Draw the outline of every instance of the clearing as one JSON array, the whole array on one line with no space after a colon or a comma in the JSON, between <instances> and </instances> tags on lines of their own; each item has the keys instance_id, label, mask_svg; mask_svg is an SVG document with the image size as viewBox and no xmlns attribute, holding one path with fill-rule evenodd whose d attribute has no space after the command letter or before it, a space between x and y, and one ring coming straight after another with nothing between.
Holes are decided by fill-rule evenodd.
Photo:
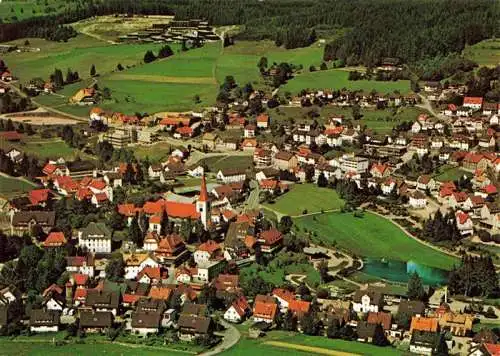
<instances>
[{"instance_id":1,"label":"clearing","mask_svg":"<svg viewBox=\"0 0 500 356\"><path fill-rule=\"evenodd\" d=\"M463 52L464 56L476 62L481 66L486 66L493 67L497 66L500 62L500 39L489 39L480 42L474 45L466 47Z\"/></svg>"},{"instance_id":2,"label":"clearing","mask_svg":"<svg viewBox=\"0 0 500 356\"><path fill-rule=\"evenodd\" d=\"M327 210L340 209L344 203L335 190L327 188L320 188L313 184L295 184L290 190L289 192L285 193L276 200L274 204L265 204L266 207L283 215L297 216L301 214L306 210L309 213L321 212L323 210Z\"/></svg>"},{"instance_id":3,"label":"clearing","mask_svg":"<svg viewBox=\"0 0 500 356\"><path fill-rule=\"evenodd\" d=\"M57 14L69 9L74 9L78 4L79 0L47 0L43 1L35 0L5 0L4 2L0 1L0 19L4 23L10 23L34 17Z\"/></svg>"},{"instance_id":4,"label":"clearing","mask_svg":"<svg viewBox=\"0 0 500 356\"><path fill-rule=\"evenodd\" d=\"M402 261L412 261L420 264L447 270L451 269L455 264L459 262L457 258L436 250L421 243L408 236L397 226L390 221L369 212L365 212L362 217L356 217L350 213L328 213L297 218L294 221L299 231L316 233L318 238L331 243L336 242L338 246L360 256L367 257L392 259Z\"/></svg>"}]
</instances>

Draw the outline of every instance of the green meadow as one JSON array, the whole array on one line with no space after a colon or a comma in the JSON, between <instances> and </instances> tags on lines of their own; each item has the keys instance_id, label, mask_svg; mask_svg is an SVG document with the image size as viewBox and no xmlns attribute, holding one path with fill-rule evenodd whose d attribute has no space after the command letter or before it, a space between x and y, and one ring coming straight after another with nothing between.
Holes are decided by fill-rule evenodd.
<instances>
[{"instance_id":1,"label":"green meadow","mask_svg":"<svg viewBox=\"0 0 500 356\"><path fill-rule=\"evenodd\" d=\"M466 47L463 52L464 56L476 62L481 66L488 66L493 67L499 65L500 61L500 39L489 39L480 42L474 45Z\"/></svg>"},{"instance_id":2,"label":"green meadow","mask_svg":"<svg viewBox=\"0 0 500 356\"><path fill-rule=\"evenodd\" d=\"M401 229L390 221L366 211L361 218L349 213L328 213L297 218L294 221L300 232L312 232L317 234L318 238L330 243L335 241L339 247L346 249L357 255L365 257L392 259L402 261L411 261L432 267L450 270L457 263L458 259L420 243L404 233Z\"/></svg>"}]
</instances>

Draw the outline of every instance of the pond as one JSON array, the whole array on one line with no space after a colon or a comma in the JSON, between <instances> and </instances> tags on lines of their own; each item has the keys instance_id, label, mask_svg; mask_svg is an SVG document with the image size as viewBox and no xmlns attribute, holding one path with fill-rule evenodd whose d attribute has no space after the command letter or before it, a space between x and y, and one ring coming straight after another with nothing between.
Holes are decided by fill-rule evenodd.
<instances>
[{"instance_id":1,"label":"pond","mask_svg":"<svg viewBox=\"0 0 500 356\"><path fill-rule=\"evenodd\" d=\"M447 283L449 272L441 269L419 264L412 261L405 262L403 261L369 258L365 258L364 261L364 267L362 272L385 280L397 282L407 282L412 272L417 272L420 277L426 285L443 285Z\"/></svg>"}]
</instances>

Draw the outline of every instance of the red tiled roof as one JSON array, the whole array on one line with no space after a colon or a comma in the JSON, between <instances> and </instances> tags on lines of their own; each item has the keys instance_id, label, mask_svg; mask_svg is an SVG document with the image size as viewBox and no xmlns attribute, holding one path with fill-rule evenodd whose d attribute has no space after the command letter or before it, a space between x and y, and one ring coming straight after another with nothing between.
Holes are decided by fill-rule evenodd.
<instances>
[{"instance_id":1,"label":"red tiled roof","mask_svg":"<svg viewBox=\"0 0 500 356\"><path fill-rule=\"evenodd\" d=\"M283 300L284 300L289 303L293 300L295 300L295 294L290 291L286 289L281 288L277 288L272 291L272 295L278 297Z\"/></svg>"},{"instance_id":2,"label":"red tiled roof","mask_svg":"<svg viewBox=\"0 0 500 356\"><path fill-rule=\"evenodd\" d=\"M188 117L166 117L160 121L160 125L171 126L173 126L181 124L184 126L188 126L190 122L190 118Z\"/></svg>"},{"instance_id":3,"label":"red tiled roof","mask_svg":"<svg viewBox=\"0 0 500 356\"><path fill-rule=\"evenodd\" d=\"M261 115L257 116L257 122L263 122L267 123L269 120L269 116L266 114L259 114Z\"/></svg>"},{"instance_id":4,"label":"red tiled roof","mask_svg":"<svg viewBox=\"0 0 500 356\"><path fill-rule=\"evenodd\" d=\"M491 184L487 185L488 186L483 187L483 191L487 194L495 194L497 193L497 189L495 185Z\"/></svg>"},{"instance_id":5,"label":"red tiled roof","mask_svg":"<svg viewBox=\"0 0 500 356\"><path fill-rule=\"evenodd\" d=\"M244 239L244 243L246 247L250 249L254 247L257 241L254 237L250 235L246 235Z\"/></svg>"},{"instance_id":6,"label":"red tiled roof","mask_svg":"<svg viewBox=\"0 0 500 356\"><path fill-rule=\"evenodd\" d=\"M89 185L90 188L93 188L97 190L103 190L105 189L107 185L105 181L98 179L93 179Z\"/></svg>"},{"instance_id":7,"label":"red tiled roof","mask_svg":"<svg viewBox=\"0 0 500 356\"><path fill-rule=\"evenodd\" d=\"M377 163L373 164L371 170L375 170L382 174L389 168L387 165L383 164L375 164Z\"/></svg>"},{"instance_id":8,"label":"red tiled roof","mask_svg":"<svg viewBox=\"0 0 500 356\"><path fill-rule=\"evenodd\" d=\"M233 301L232 306L238 314L241 318L242 317L246 314L249 309L250 311L250 307L244 295L239 297Z\"/></svg>"},{"instance_id":9,"label":"red tiled roof","mask_svg":"<svg viewBox=\"0 0 500 356\"><path fill-rule=\"evenodd\" d=\"M390 313L382 312L370 312L368 315L367 322L370 324L382 324L384 330L388 330L392 327L391 326L392 317Z\"/></svg>"},{"instance_id":10,"label":"red tiled roof","mask_svg":"<svg viewBox=\"0 0 500 356\"><path fill-rule=\"evenodd\" d=\"M328 136L334 136L339 135L343 132L344 128L343 126L338 126L334 128L329 128L324 131L324 134Z\"/></svg>"},{"instance_id":11,"label":"red tiled roof","mask_svg":"<svg viewBox=\"0 0 500 356\"><path fill-rule=\"evenodd\" d=\"M169 217L180 218L184 218L197 219L201 216L196 210L196 205L189 203L185 203L170 201L164 203L167 213Z\"/></svg>"},{"instance_id":12,"label":"red tiled roof","mask_svg":"<svg viewBox=\"0 0 500 356\"><path fill-rule=\"evenodd\" d=\"M483 98L481 97L465 97L463 101L463 104L479 104L481 105L483 101Z\"/></svg>"},{"instance_id":13,"label":"red tiled roof","mask_svg":"<svg viewBox=\"0 0 500 356\"><path fill-rule=\"evenodd\" d=\"M63 232L50 232L43 244L44 247L58 247L62 246L66 243L66 239Z\"/></svg>"},{"instance_id":14,"label":"red tiled roof","mask_svg":"<svg viewBox=\"0 0 500 356\"><path fill-rule=\"evenodd\" d=\"M162 220L162 216L158 215L154 215L149 218L149 222L153 224L160 224Z\"/></svg>"},{"instance_id":15,"label":"red tiled roof","mask_svg":"<svg viewBox=\"0 0 500 356\"><path fill-rule=\"evenodd\" d=\"M164 200L160 200L156 202L153 202L149 201L144 204L143 209L144 213L149 215L156 214L160 214L164 212L165 206L165 202Z\"/></svg>"},{"instance_id":16,"label":"red tiled roof","mask_svg":"<svg viewBox=\"0 0 500 356\"><path fill-rule=\"evenodd\" d=\"M247 138L245 139L244 139L241 145L243 147L257 147L257 140L253 138Z\"/></svg>"},{"instance_id":17,"label":"red tiled roof","mask_svg":"<svg viewBox=\"0 0 500 356\"><path fill-rule=\"evenodd\" d=\"M48 200L49 195L50 191L49 189L36 189L38 190L33 190L29 192L29 199L32 205L37 205Z\"/></svg>"},{"instance_id":18,"label":"red tiled roof","mask_svg":"<svg viewBox=\"0 0 500 356\"><path fill-rule=\"evenodd\" d=\"M161 277L161 271L160 267L152 267L146 266L148 267L144 267L139 273L137 277L137 280L139 280L145 275L147 275L149 278L159 280Z\"/></svg>"},{"instance_id":19,"label":"red tiled roof","mask_svg":"<svg viewBox=\"0 0 500 356\"><path fill-rule=\"evenodd\" d=\"M171 234L161 239L158 245L158 250L161 250L167 252L173 253L180 245L184 245L184 242L180 236L176 234Z\"/></svg>"},{"instance_id":20,"label":"red tiled roof","mask_svg":"<svg viewBox=\"0 0 500 356\"><path fill-rule=\"evenodd\" d=\"M310 308L310 305L311 303L307 301L297 300L293 299L289 304L289 308L292 312L297 313L308 313Z\"/></svg>"},{"instance_id":21,"label":"red tiled roof","mask_svg":"<svg viewBox=\"0 0 500 356\"><path fill-rule=\"evenodd\" d=\"M53 174L55 172L58 167L58 166L55 165L50 163L47 163L44 167L42 171L44 172L42 173L48 174L46 175Z\"/></svg>"},{"instance_id":22,"label":"red tiled roof","mask_svg":"<svg viewBox=\"0 0 500 356\"><path fill-rule=\"evenodd\" d=\"M489 354L489 355L494 356L500 356L500 344L496 344L486 343L485 342L484 347Z\"/></svg>"},{"instance_id":23,"label":"red tiled roof","mask_svg":"<svg viewBox=\"0 0 500 356\"><path fill-rule=\"evenodd\" d=\"M277 180L269 179L264 179L259 182L260 187L264 189L276 189L278 185L278 181Z\"/></svg>"},{"instance_id":24,"label":"red tiled roof","mask_svg":"<svg viewBox=\"0 0 500 356\"><path fill-rule=\"evenodd\" d=\"M197 250L202 251L208 252L209 254L213 254L215 251L220 250L220 245L214 241L212 240L207 240L207 241L200 245Z\"/></svg>"},{"instance_id":25,"label":"red tiled roof","mask_svg":"<svg viewBox=\"0 0 500 356\"><path fill-rule=\"evenodd\" d=\"M183 126L176 129L176 132L182 135L191 135L193 133L193 129L191 127L187 126Z\"/></svg>"},{"instance_id":26,"label":"red tiled roof","mask_svg":"<svg viewBox=\"0 0 500 356\"><path fill-rule=\"evenodd\" d=\"M123 295L123 303L131 304L135 304L142 296L141 295L129 294L127 293Z\"/></svg>"},{"instance_id":27,"label":"red tiled roof","mask_svg":"<svg viewBox=\"0 0 500 356\"><path fill-rule=\"evenodd\" d=\"M74 296L74 300L82 300L82 301L86 300L87 295L87 291L88 292L86 288L77 288L75 291Z\"/></svg>"},{"instance_id":28,"label":"red tiled roof","mask_svg":"<svg viewBox=\"0 0 500 356\"><path fill-rule=\"evenodd\" d=\"M104 193L98 193L94 195L97 201L99 202L103 202L108 200L108 198L106 194Z\"/></svg>"},{"instance_id":29,"label":"red tiled roof","mask_svg":"<svg viewBox=\"0 0 500 356\"><path fill-rule=\"evenodd\" d=\"M466 201L468 197L467 193L463 192L453 192L453 194L452 194L457 202L464 202Z\"/></svg>"},{"instance_id":30,"label":"red tiled roof","mask_svg":"<svg viewBox=\"0 0 500 356\"><path fill-rule=\"evenodd\" d=\"M148 296L154 299L158 299L167 300L169 299L173 291L171 288L161 286L159 287L155 287L155 286L151 288L151 289Z\"/></svg>"},{"instance_id":31,"label":"red tiled roof","mask_svg":"<svg viewBox=\"0 0 500 356\"><path fill-rule=\"evenodd\" d=\"M134 206L136 205L129 203L125 203L127 204L122 204L118 205L118 213L125 216L130 217L131 217L135 216L139 209Z\"/></svg>"},{"instance_id":32,"label":"red tiled roof","mask_svg":"<svg viewBox=\"0 0 500 356\"><path fill-rule=\"evenodd\" d=\"M253 311L254 317L257 317L270 320L274 320L278 307L276 303L272 302L267 302L256 300L254 304L254 309Z\"/></svg>"},{"instance_id":33,"label":"red tiled roof","mask_svg":"<svg viewBox=\"0 0 500 356\"><path fill-rule=\"evenodd\" d=\"M89 277L87 275L79 273L75 273L71 275L74 281L77 286L81 286L86 285Z\"/></svg>"},{"instance_id":34,"label":"red tiled roof","mask_svg":"<svg viewBox=\"0 0 500 356\"><path fill-rule=\"evenodd\" d=\"M464 161L467 162L476 164L480 162L484 157L484 155L483 154L469 153L464 157Z\"/></svg>"},{"instance_id":35,"label":"red tiled roof","mask_svg":"<svg viewBox=\"0 0 500 356\"><path fill-rule=\"evenodd\" d=\"M264 244L269 245L275 244L277 242L281 240L282 240L282 236L281 232L274 228L260 233L260 239L264 240Z\"/></svg>"},{"instance_id":36,"label":"red tiled roof","mask_svg":"<svg viewBox=\"0 0 500 356\"><path fill-rule=\"evenodd\" d=\"M85 187L81 188L80 187L76 193L76 198L79 200L87 199L91 198L93 194L91 190L89 188Z\"/></svg>"},{"instance_id":37,"label":"red tiled roof","mask_svg":"<svg viewBox=\"0 0 500 356\"><path fill-rule=\"evenodd\" d=\"M462 225L467 222L470 218L468 214L460 211L456 213L456 217L460 225Z\"/></svg>"},{"instance_id":38,"label":"red tiled roof","mask_svg":"<svg viewBox=\"0 0 500 356\"><path fill-rule=\"evenodd\" d=\"M58 286L57 284L53 283L43 291L42 295L45 297L49 292L54 292L61 295L63 292L63 291L62 287Z\"/></svg>"},{"instance_id":39,"label":"red tiled roof","mask_svg":"<svg viewBox=\"0 0 500 356\"><path fill-rule=\"evenodd\" d=\"M437 318L415 317L417 316L413 317L411 322L410 331L413 332L414 330L425 331L436 332L438 328L438 320Z\"/></svg>"}]
</instances>

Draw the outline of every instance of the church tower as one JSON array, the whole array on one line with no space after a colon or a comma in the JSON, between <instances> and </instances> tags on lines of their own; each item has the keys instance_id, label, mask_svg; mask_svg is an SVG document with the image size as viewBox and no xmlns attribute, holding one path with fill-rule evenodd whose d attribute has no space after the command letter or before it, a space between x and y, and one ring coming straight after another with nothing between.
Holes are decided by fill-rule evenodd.
<instances>
[{"instance_id":1,"label":"church tower","mask_svg":"<svg viewBox=\"0 0 500 356\"><path fill-rule=\"evenodd\" d=\"M210 206L207 189L205 176L203 173L202 177L200 193L199 197L196 203L196 210L200 215L201 220L205 229L208 230L208 223L210 216Z\"/></svg>"}]
</instances>

